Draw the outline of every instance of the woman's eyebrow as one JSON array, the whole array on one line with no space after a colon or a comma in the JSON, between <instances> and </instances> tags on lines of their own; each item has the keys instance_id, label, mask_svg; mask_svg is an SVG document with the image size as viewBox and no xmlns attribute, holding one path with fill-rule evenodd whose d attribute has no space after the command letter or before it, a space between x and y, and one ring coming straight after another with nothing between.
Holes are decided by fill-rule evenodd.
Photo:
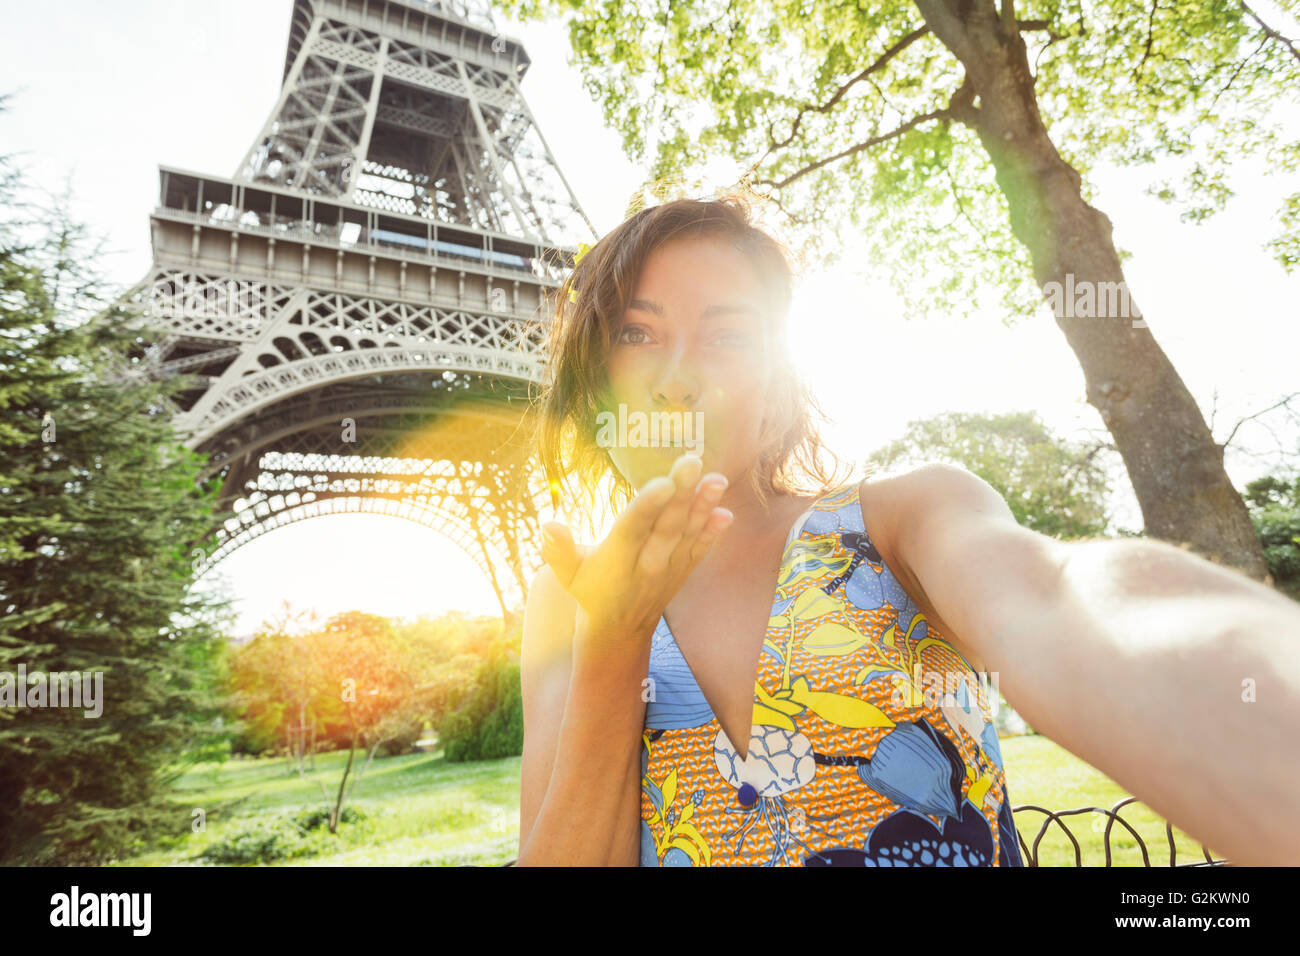
<instances>
[{"instance_id":1,"label":"woman's eyebrow","mask_svg":"<svg viewBox=\"0 0 1300 956\"><path fill-rule=\"evenodd\" d=\"M748 315L754 318L761 318L763 312L755 303L748 299L743 299L735 302L711 305L702 312L702 318L710 318L722 316L739 314ZM627 308L648 311L661 318L665 315L663 307L659 302L633 298Z\"/></svg>"}]
</instances>

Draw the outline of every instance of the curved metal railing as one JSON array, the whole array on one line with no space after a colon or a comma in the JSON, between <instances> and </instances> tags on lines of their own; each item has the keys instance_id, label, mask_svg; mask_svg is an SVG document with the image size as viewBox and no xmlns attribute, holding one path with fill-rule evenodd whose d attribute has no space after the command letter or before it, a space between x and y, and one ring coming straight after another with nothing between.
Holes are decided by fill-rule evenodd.
<instances>
[{"instance_id":1,"label":"curved metal railing","mask_svg":"<svg viewBox=\"0 0 1300 956\"><path fill-rule=\"evenodd\" d=\"M1138 797L1130 796L1119 801L1109 810L1099 807L1085 807L1054 812L1036 805L1026 804L1012 808L1013 820L1015 814L1024 811L1036 811L1046 815L1031 847L1025 840L1023 831L1018 823L1016 828L1027 866L1039 866L1038 852L1040 844L1049 827L1054 823L1065 833L1073 846L1076 867L1083 867L1080 843L1061 818L1080 814L1101 813L1107 817L1103 838L1106 868L1112 866L1111 832L1117 822L1124 827L1136 842L1142 854L1143 866L1152 866L1147 846L1139 833L1118 812L1122 807L1138 801ZM1231 865L1225 860L1215 860L1203 844L1201 849L1206 860L1180 864L1176 862L1177 854L1172 825L1166 820L1165 827L1169 851L1169 866L1210 866Z\"/></svg>"}]
</instances>

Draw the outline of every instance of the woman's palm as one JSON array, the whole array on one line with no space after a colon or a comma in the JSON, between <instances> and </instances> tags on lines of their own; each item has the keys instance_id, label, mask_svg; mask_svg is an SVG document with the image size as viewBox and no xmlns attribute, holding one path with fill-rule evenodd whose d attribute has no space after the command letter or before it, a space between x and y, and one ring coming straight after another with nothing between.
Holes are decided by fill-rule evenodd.
<instances>
[{"instance_id":1,"label":"woman's palm","mask_svg":"<svg viewBox=\"0 0 1300 956\"><path fill-rule=\"evenodd\" d=\"M676 461L667 477L653 479L641 488L627 508L620 514L609 534L597 546L576 546L567 528L559 523L547 524L543 556L589 620L612 626L640 629L653 625L672 596L731 520L731 512L715 506L727 484L724 476L715 473L700 479L700 459L685 455Z\"/></svg>"}]
</instances>

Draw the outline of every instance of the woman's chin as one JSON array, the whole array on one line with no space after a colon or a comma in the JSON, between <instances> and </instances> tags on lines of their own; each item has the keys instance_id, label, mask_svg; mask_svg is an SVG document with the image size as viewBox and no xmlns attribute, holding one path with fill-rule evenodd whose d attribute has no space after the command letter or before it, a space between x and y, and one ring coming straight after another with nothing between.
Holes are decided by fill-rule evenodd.
<instances>
[{"instance_id":1,"label":"woman's chin","mask_svg":"<svg viewBox=\"0 0 1300 956\"><path fill-rule=\"evenodd\" d=\"M702 449L691 446L679 445L663 445L658 447L651 447L643 450L663 460L674 461L678 458L687 455L691 455L702 458L704 457Z\"/></svg>"},{"instance_id":2,"label":"woman's chin","mask_svg":"<svg viewBox=\"0 0 1300 956\"><path fill-rule=\"evenodd\" d=\"M645 447L634 450L640 466L639 470L644 477L643 484L653 478L668 475L674 463L678 458L688 455L692 455L701 459L703 463L701 475L709 471L709 456L705 454L704 449L685 446L664 445L656 447Z\"/></svg>"}]
</instances>

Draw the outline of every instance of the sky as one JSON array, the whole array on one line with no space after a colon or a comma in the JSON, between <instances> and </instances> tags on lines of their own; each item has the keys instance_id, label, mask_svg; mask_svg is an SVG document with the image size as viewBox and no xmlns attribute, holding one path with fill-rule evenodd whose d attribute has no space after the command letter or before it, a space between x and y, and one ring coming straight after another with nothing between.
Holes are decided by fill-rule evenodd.
<instances>
[{"instance_id":1,"label":"sky","mask_svg":"<svg viewBox=\"0 0 1300 956\"><path fill-rule=\"evenodd\" d=\"M222 176L232 176L277 98L282 73L292 0L138 0L111 4L78 0L39 4L0 0L6 36L0 61L0 93L14 93L10 111L0 115L0 152L17 152L32 184L55 192L69 186L71 213L106 243L99 265L106 279L126 289L145 275L151 263L148 214L157 201L159 164ZM857 461L904 432L908 421L951 410L993 413L1033 409L1062 438L1102 433L1101 417L1083 400L1084 376L1045 306L1009 330L997 314L905 321L882 275L877 282L868 265L807 276L797 291L791 317L795 358L832 421L824 433L840 458ZM1104 170L1093 176L1099 208L1113 220L1115 242L1133 253L1124 274L1153 333L1189 387L1221 442L1235 423L1298 389L1300 273L1288 276L1261 246L1273 234L1279 199L1300 186L1244 159L1230 183L1237 193L1225 212L1203 225L1180 224L1176 210L1142 194L1143 187L1163 174L1160 163L1145 170ZM354 609L401 618L459 610L492 615L500 610L488 582L457 548L436 533L396 518L342 514L299 522L263 536L239 550L203 580L236 598L237 633L250 633L284 601L325 614ZM561 24L516 24L497 16L500 32L523 40L533 62L522 89L548 144L599 233L612 229L647 176L622 154L620 140L584 89ZM1276 415L1240 428L1224 464L1239 488L1300 446L1294 426ZM1115 525L1139 529L1142 520L1123 474L1116 481Z\"/></svg>"}]
</instances>

